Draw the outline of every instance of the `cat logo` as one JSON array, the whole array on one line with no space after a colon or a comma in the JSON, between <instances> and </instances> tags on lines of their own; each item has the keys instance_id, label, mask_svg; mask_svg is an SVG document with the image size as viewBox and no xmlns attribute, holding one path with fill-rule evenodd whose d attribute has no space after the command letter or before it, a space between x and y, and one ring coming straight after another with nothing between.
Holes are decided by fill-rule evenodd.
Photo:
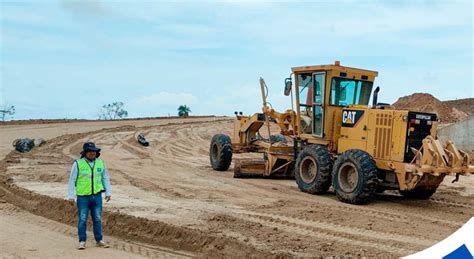
<instances>
[{"instance_id":1,"label":"cat logo","mask_svg":"<svg viewBox=\"0 0 474 259\"><path fill-rule=\"evenodd\" d=\"M356 112L357 111L344 111L343 114L342 122L348 124L352 124L355 122L353 122L355 118Z\"/></svg>"},{"instance_id":2,"label":"cat logo","mask_svg":"<svg viewBox=\"0 0 474 259\"><path fill-rule=\"evenodd\" d=\"M362 117L364 113L364 111L358 110L343 110L342 117L342 127L354 127Z\"/></svg>"}]
</instances>

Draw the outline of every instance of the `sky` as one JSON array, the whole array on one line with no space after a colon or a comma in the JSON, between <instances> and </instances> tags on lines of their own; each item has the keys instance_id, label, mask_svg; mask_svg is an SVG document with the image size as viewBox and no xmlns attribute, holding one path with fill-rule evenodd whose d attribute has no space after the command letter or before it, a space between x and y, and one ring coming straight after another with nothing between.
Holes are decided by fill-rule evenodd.
<instances>
[{"instance_id":1,"label":"sky","mask_svg":"<svg viewBox=\"0 0 474 259\"><path fill-rule=\"evenodd\" d=\"M190 107L193 115L232 115L235 110L250 114L261 111L259 76L264 77L269 88L269 101L275 109L283 111L290 107L290 98L283 95L284 79L290 75L291 67L333 63L338 59L344 65L379 71L375 85L380 86L379 101L392 103L400 97L417 92L427 92L442 100L474 97L473 76L473 5L471 1L401 1L396 0L378 1L120 1L12 1L0 0L0 106L13 105L17 108L13 119L62 118L76 118L97 119L102 105L118 101L124 102L130 117L142 117L176 115L178 105L185 104Z\"/></svg>"}]
</instances>

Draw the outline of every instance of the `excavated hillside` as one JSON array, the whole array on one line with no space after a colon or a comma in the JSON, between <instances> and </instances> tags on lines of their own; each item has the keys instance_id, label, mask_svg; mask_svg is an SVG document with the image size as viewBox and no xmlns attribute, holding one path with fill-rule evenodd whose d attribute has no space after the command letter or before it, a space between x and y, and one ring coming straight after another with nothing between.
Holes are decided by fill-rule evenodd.
<instances>
[{"instance_id":1,"label":"excavated hillside","mask_svg":"<svg viewBox=\"0 0 474 259\"><path fill-rule=\"evenodd\" d=\"M474 98L464 98L466 99L461 99L445 101L443 103L447 104L449 106L457 109L466 113L470 116L474 115Z\"/></svg>"},{"instance_id":2,"label":"excavated hillside","mask_svg":"<svg viewBox=\"0 0 474 259\"><path fill-rule=\"evenodd\" d=\"M430 94L424 93L416 93L411 95L402 97L397 100L393 105L397 109L409 110L413 111L434 113L438 114L441 123L452 123L460 121L468 117L470 115L464 111L457 108L458 107L465 107L460 105L456 107L455 105L450 105L449 102L443 102L439 100ZM457 103L457 99L456 101L449 101L452 102Z\"/></svg>"}]
</instances>

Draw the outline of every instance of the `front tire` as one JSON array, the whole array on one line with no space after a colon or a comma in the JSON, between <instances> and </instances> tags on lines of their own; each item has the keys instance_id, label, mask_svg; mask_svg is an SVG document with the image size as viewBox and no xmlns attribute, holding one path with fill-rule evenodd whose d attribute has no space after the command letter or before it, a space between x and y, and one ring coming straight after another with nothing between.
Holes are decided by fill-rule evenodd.
<instances>
[{"instance_id":1,"label":"front tire","mask_svg":"<svg viewBox=\"0 0 474 259\"><path fill-rule=\"evenodd\" d=\"M322 194L326 192L331 185L331 173L333 165L333 159L326 146L319 145L308 145L298 155L296 162L295 175L297 185L301 191L313 194Z\"/></svg>"},{"instance_id":2,"label":"front tire","mask_svg":"<svg viewBox=\"0 0 474 259\"><path fill-rule=\"evenodd\" d=\"M335 163L332 174L332 184L338 199L344 202L354 204L363 204L369 202L373 197L377 189L377 169L376 164L372 157L366 152L361 150L354 149L350 150L347 150L338 157Z\"/></svg>"},{"instance_id":3,"label":"front tire","mask_svg":"<svg viewBox=\"0 0 474 259\"><path fill-rule=\"evenodd\" d=\"M230 166L232 159L232 146L230 137L224 134L217 134L212 137L210 148L210 163L213 169L219 171L226 171Z\"/></svg>"}]
</instances>

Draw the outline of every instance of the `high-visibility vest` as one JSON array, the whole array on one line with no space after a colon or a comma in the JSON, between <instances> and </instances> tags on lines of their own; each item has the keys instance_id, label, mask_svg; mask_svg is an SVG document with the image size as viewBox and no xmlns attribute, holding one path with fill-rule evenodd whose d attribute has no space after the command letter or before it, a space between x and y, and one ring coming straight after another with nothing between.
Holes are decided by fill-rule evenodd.
<instances>
[{"instance_id":1,"label":"high-visibility vest","mask_svg":"<svg viewBox=\"0 0 474 259\"><path fill-rule=\"evenodd\" d=\"M76 183L76 195L80 196L96 194L101 192L105 190L102 183L102 175L105 169L103 160L99 159L95 159L94 166L95 167L91 167L86 159L83 158L76 161L78 172Z\"/></svg>"}]
</instances>

